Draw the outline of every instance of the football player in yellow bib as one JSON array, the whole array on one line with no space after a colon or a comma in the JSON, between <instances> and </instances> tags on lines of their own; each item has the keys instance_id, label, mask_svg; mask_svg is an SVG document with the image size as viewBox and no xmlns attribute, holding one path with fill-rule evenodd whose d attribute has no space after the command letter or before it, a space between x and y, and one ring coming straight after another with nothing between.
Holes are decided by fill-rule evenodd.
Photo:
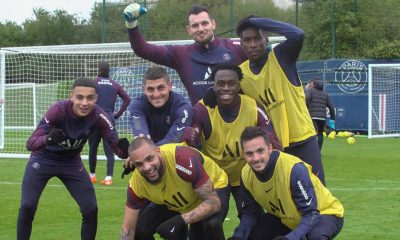
<instances>
[{"instance_id":1,"label":"football player in yellow bib","mask_svg":"<svg viewBox=\"0 0 400 240\"><path fill-rule=\"evenodd\" d=\"M343 218L344 210L342 205L311 171L311 166L292 155L273 149L267 136L263 130L257 127L248 127L243 132L240 139L243 150L243 156L248 164L243 168L241 178L241 186L244 202L243 201L242 217L239 225L235 230L234 235L228 240L239 239L277 239L296 240L305 239L309 240L332 239L341 231L343 224ZM266 210L264 214L259 214L259 208Z\"/></svg>"},{"instance_id":2,"label":"football player in yellow bib","mask_svg":"<svg viewBox=\"0 0 400 240\"><path fill-rule=\"evenodd\" d=\"M256 99L256 101L263 105L267 113L274 125L275 130L284 148L284 152L294 155L311 165L313 173L319 177L323 184L325 184L324 172L314 127L306 105L304 91L296 67L296 62L301 50L304 39L304 31L292 25L266 18L249 17L240 21L237 29L237 33L241 40L241 45L249 60L243 62L240 66L243 72L244 77L241 83L241 88L244 94ZM272 49L268 47L269 43L265 32L270 32L279 34L285 36L286 40L276 46Z\"/></svg>"},{"instance_id":3,"label":"football player in yellow bib","mask_svg":"<svg viewBox=\"0 0 400 240\"><path fill-rule=\"evenodd\" d=\"M189 239L225 239L222 226L224 218L220 212L228 207L221 204L219 194L226 195L228 181L225 172L213 161L195 149L181 144L167 144L157 147L152 140L144 137L138 137L129 146L129 157L135 168L129 183L124 220L121 231L121 239L151 239L156 232L165 239L187 239L187 225L190 224ZM148 200L152 202L139 216L140 209L145 205Z\"/></svg>"},{"instance_id":4,"label":"football player in yellow bib","mask_svg":"<svg viewBox=\"0 0 400 240\"><path fill-rule=\"evenodd\" d=\"M247 96L239 94L240 84L243 75L239 66L230 64L219 64L213 68L210 78L214 83L214 100L217 104L213 107L207 106L202 100L193 106L194 112L190 136L190 141L185 140L190 145L195 146L197 142L201 142L201 152L212 159L227 173L229 181L229 188L235 200L239 219L241 215L240 211L242 200L239 186L241 172L246 163L243 159L240 144L240 135L246 126L258 126L263 128L273 140L273 147L277 149L283 149L275 133L273 126L263 108L253 99ZM224 199L229 206L229 194Z\"/></svg>"}]
</instances>

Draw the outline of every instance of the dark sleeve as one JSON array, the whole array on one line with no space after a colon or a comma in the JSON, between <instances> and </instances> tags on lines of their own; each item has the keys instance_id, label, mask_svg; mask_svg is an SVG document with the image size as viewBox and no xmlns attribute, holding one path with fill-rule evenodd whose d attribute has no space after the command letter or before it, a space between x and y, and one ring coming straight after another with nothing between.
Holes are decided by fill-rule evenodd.
<instances>
[{"instance_id":1,"label":"dark sleeve","mask_svg":"<svg viewBox=\"0 0 400 240\"><path fill-rule=\"evenodd\" d=\"M102 109L99 114L98 121L97 119L96 129L99 129L103 138L103 140L107 142L113 151L118 157L122 159L126 159L128 157L128 153L124 150L120 149L117 145L119 138L119 137L115 128L115 127L112 122L107 115Z\"/></svg>"},{"instance_id":2,"label":"dark sleeve","mask_svg":"<svg viewBox=\"0 0 400 240\"><path fill-rule=\"evenodd\" d=\"M139 98L135 98L132 102L129 107L129 121L131 126L132 132L134 136L138 136L141 134L145 135L145 136L149 135L149 131L145 113L144 110L144 105L140 97Z\"/></svg>"},{"instance_id":3,"label":"dark sleeve","mask_svg":"<svg viewBox=\"0 0 400 240\"><path fill-rule=\"evenodd\" d=\"M246 188L243 183L241 178L240 188L242 199L243 199L243 203L241 204L242 208L242 216L240 220L239 226L235 228L233 236L242 239L248 239L249 236L252 230L256 224L258 218L263 211L259 204L256 202L251 194Z\"/></svg>"},{"instance_id":4,"label":"dark sleeve","mask_svg":"<svg viewBox=\"0 0 400 240\"><path fill-rule=\"evenodd\" d=\"M261 105L257 103L257 111L258 117L257 126L263 129L268 135L271 142L273 148L279 150L283 150L283 148L278 138L274 129L272 121L271 121Z\"/></svg>"},{"instance_id":5,"label":"dark sleeve","mask_svg":"<svg viewBox=\"0 0 400 240\"><path fill-rule=\"evenodd\" d=\"M126 206L132 209L139 209L145 206L148 201L147 199L141 198L137 196L133 189L129 186L128 185L127 191L127 195Z\"/></svg>"},{"instance_id":6,"label":"dark sleeve","mask_svg":"<svg viewBox=\"0 0 400 240\"><path fill-rule=\"evenodd\" d=\"M193 188L196 189L200 187L209 180L209 177L205 170L203 166L204 161L203 156L200 152L190 147L178 146L176 149L175 158L176 156L176 170L178 175L184 180L192 183Z\"/></svg>"},{"instance_id":7,"label":"dark sleeve","mask_svg":"<svg viewBox=\"0 0 400 240\"><path fill-rule=\"evenodd\" d=\"M314 187L311 181L309 173L307 169L303 163L297 163L293 168L291 172L290 179L290 189L292 193L292 198L296 206L302 217L300 222L298 226L294 229L286 236L290 239L302 239L320 220L320 214L318 210L318 204L316 196Z\"/></svg>"},{"instance_id":8,"label":"dark sleeve","mask_svg":"<svg viewBox=\"0 0 400 240\"><path fill-rule=\"evenodd\" d=\"M206 140L210 137L212 129L211 121L209 117L209 115L207 109L202 103L199 102L194 105L193 110L193 117L192 126L193 128L197 128L199 129L199 133L203 133L205 137Z\"/></svg>"},{"instance_id":9,"label":"dark sleeve","mask_svg":"<svg viewBox=\"0 0 400 240\"><path fill-rule=\"evenodd\" d=\"M122 86L118 84L118 93L117 91L118 96L122 99L123 102L119 110L115 115L116 118L120 117L127 108L129 105L131 101L131 99L130 97L122 87Z\"/></svg>"},{"instance_id":10,"label":"dark sleeve","mask_svg":"<svg viewBox=\"0 0 400 240\"><path fill-rule=\"evenodd\" d=\"M47 135L50 131L51 129L56 128L59 126L59 121L63 121L64 113L60 108L60 107L57 103L50 106L50 107L46 113L42 118L37 127L27 141L26 146L29 151L35 151L39 150L43 148L47 145Z\"/></svg>"},{"instance_id":11,"label":"dark sleeve","mask_svg":"<svg viewBox=\"0 0 400 240\"><path fill-rule=\"evenodd\" d=\"M305 92L306 104L308 108L310 104L312 99L312 89L308 88L310 89L305 89L304 92Z\"/></svg>"},{"instance_id":12,"label":"dark sleeve","mask_svg":"<svg viewBox=\"0 0 400 240\"><path fill-rule=\"evenodd\" d=\"M178 63L176 59L173 54L174 46L170 45L164 45L164 46L147 43L140 32L139 27L128 30L129 39L131 47L135 53L138 56L158 64L167 66L175 69Z\"/></svg>"},{"instance_id":13,"label":"dark sleeve","mask_svg":"<svg viewBox=\"0 0 400 240\"><path fill-rule=\"evenodd\" d=\"M327 92L327 106L330 112L330 119L335 120L335 112L334 105L331 98L329 94Z\"/></svg>"},{"instance_id":14,"label":"dark sleeve","mask_svg":"<svg viewBox=\"0 0 400 240\"><path fill-rule=\"evenodd\" d=\"M180 142L180 139L184 131L184 127L189 127L192 121L193 113L193 111L191 105L183 100L183 98L182 97L181 101L177 101L172 108L172 115L173 117L170 129L164 137L164 138L157 142L158 147L159 146L168 143L173 143Z\"/></svg>"},{"instance_id":15,"label":"dark sleeve","mask_svg":"<svg viewBox=\"0 0 400 240\"><path fill-rule=\"evenodd\" d=\"M292 62L296 62L298 58L302 48L304 40L305 34L303 30L297 27L290 24L270 19L266 18L253 18L249 20L253 24L269 32L276 33L285 37L287 39L282 43L277 45L277 48L279 48L279 51L284 51L288 57Z\"/></svg>"}]
</instances>

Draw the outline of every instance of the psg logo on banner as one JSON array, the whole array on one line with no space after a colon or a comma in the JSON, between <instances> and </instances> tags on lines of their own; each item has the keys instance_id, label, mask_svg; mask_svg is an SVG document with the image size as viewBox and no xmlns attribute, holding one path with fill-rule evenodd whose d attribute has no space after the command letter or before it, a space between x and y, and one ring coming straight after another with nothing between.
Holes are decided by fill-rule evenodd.
<instances>
[{"instance_id":1,"label":"psg logo on banner","mask_svg":"<svg viewBox=\"0 0 400 240\"><path fill-rule=\"evenodd\" d=\"M338 70L335 71L335 81L340 90L346 93L356 93L364 89L367 83L367 68L362 62L355 60L350 60L345 62L340 66Z\"/></svg>"}]
</instances>

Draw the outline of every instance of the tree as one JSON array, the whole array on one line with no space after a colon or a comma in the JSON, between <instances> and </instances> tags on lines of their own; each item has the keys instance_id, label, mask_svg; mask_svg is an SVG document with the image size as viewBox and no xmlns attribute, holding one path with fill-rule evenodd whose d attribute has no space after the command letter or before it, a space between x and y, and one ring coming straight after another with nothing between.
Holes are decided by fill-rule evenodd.
<instances>
[{"instance_id":1,"label":"tree","mask_svg":"<svg viewBox=\"0 0 400 240\"><path fill-rule=\"evenodd\" d=\"M0 23L0 48L7 47L21 46L24 45L23 40L23 31L22 27L13 22L8 21L3 24L4 23Z\"/></svg>"}]
</instances>

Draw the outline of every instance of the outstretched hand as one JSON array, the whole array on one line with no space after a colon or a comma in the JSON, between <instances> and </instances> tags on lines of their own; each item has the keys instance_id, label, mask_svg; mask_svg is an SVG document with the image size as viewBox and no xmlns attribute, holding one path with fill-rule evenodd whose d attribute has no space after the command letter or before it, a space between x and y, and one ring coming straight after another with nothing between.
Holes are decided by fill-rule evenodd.
<instances>
[{"instance_id":1,"label":"outstretched hand","mask_svg":"<svg viewBox=\"0 0 400 240\"><path fill-rule=\"evenodd\" d=\"M51 129L51 130L47 135L47 144L52 145L57 144L65 140L66 138L64 131L61 129L53 128L55 129Z\"/></svg>"}]
</instances>

